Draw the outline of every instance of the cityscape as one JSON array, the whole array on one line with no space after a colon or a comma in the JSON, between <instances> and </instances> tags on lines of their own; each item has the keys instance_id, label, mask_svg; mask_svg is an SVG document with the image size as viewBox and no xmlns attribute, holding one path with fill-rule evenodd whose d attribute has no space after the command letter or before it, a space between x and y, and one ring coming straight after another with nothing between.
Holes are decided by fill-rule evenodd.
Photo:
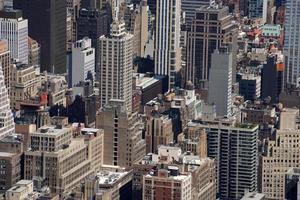
<instances>
[{"instance_id":1,"label":"cityscape","mask_svg":"<svg viewBox=\"0 0 300 200\"><path fill-rule=\"evenodd\" d=\"M0 0L0 200L300 200L300 0Z\"/></svg>"}]
</instances>

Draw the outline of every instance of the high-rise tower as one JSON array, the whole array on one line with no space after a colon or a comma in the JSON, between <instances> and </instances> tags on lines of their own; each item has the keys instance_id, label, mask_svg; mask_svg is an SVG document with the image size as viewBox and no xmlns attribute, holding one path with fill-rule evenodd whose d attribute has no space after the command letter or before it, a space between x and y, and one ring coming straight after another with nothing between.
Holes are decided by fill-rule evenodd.
<instances>
[{"instance_id":1,"label":"high-rise tower","mask_svg":"<svg viewBox=\"0 0 300 200\"><path fill-rule=\"evenodd\" d=\"M300 23L299 25L300 17L300 1L298 0L287 0L286 3L285 8L286 6L285 13L285 27L284 52L286 64L285 71L285 82L286 86L292 85L297 87L300 86L300 50L299 52L300 46Z\"/></svg>"},{"instance_id":2,"label":"high-rise tower","mask_svg":"<svg viewBox=\"0 0 300 200\"><path fill-rule=\"evenodd\" d=\"M155 44L154 48L155 60L155 73L159 75L163 75L168 76L168 83L169 89L175 86L180 84L179 74L181 67L181 59L180 36L180 26L181 4L181 0L157 0L156 9L156 21Z\"/></svg>"},{"instance_id":3,"label":"high-rise tower","mask_svg":"<svg viewBox=\"0 0 300 200\"><path fill-rule=\"evenodd\" d=\"M202 89L207 88L208 84L209 75L209 71L211 67L211 56L215 49L217 49L225 44L232 44L233 59L235 56L235 51L236 47L235 40L237 32L237 26L232 23L233 17L229 13L228 7L224 7L216 5L211 5L209 6L202 6L196 10L195 17L192 24L191 30L188 34L187 53L187 66L184 72L184 78L186 84L189 80L194 84L197 89ZM233 77L235 77L235 69L233 69ZM234 59L233 64L236 63Z\"/></svg>"},{"instance_id":4,"label":"high-rise tower","mask_svg":"<svg viewBox=\"0 0 300 200\"><path fill-rule=\"evenodd\" d=\"M133 35L125 32L125 23L122 21L114 21L111 27L111 32L109 36L104 36L104 35L100 37L100 78L100 102L102 107L106 104L112 99L125 100L126 107L129 114L132 110L132 90L133 56Z\"/></svg>"}]
</instances>

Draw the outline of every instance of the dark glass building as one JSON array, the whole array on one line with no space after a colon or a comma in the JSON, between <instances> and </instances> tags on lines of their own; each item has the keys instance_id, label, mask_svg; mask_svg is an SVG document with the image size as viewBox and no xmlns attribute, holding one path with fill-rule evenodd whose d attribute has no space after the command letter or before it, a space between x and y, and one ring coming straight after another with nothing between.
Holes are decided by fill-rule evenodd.
<instances>
[{"instance_id":1,"label":"dark glass building","mask_svg":"<svg viewBox=\"0 0 300 200\"><path fill-rule=\"evenodd\" d=\"M285 179L285 199L288 200L298 200L300 195L300 169L298 168L291 168L286 172Z\"/></svg>"},{"instance_id":2,"label":"dark glass building","mask_svg":"<svg viewBox=\"0 0 300 200\"><path fill-rule=\"evenodd\" d=\"M41 46L41 60L40 62L42 71L46 70L46 71L60 74L66 72L66 1L58 0L14 0L13 4L15 9L21 9L23 12L23 18L28 19L28 28L29 36L38 42Z\"/></svg>"},{"instance_id":3,"label":"dark glass building","mask_svg":"<svg viewBox=\"0 0 300 200\"><path fill-rule=\"evenodd\" d=\"M99 66L100 62L99 47L99 37L103 35L107 35L109 33L111 21L111 13L109 12L110 8L106 8L106 9L100 11L93 9L81 9L79 13L79 16L77 20L77 40L79 40L85 37L87 37L91 38L92 42L92 47L95 48L95 56L96 60L95 64L96 80L99 80Z\"/></svg>"},{"instance_id":4,"label":"dark glass building","mask_svg":"<svg viewBox=\"0 0 300 200\"><path fill-rule=\"evenodd\" d=\"M271 103L278 103L279 101L279 97L282 90L283 82L283 70L284 65L282 61L276 55L270 54L267 59L267 63L263 65L262 74L262 79L261 77L262 82L261 89L261 98L264 99L267 97L271 97Z\"/></svg>"}]
</instances>

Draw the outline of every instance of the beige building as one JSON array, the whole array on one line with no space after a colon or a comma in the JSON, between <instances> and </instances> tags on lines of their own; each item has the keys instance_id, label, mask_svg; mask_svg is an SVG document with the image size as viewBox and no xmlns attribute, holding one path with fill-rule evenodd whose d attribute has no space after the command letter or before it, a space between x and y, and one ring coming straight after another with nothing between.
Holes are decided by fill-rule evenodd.
<instances>
[{"instance_id":1,"label":"beige building","mask_svg":"<svg viewBox=\"0 0 300 200\"><path fill-rule=\"evenodd\" d=\"M285 174L290 168L295 167L300 167L300 142L300 129L296 128L296 124L295 119L299 112L294 109L287 109L280 114L280 119L282 119L280 123L280 129L276 133L276 141L269 141L267 151L267 155L261 158L262 175L261 179L262 187L262 193L266 194L267 199L282 200L284 199L285 189Z\"/></svg>"},{"instance_id":2,"label":"beige building","mask_svg":"<svg viewBox=\"0 0 300 200\"><path fill-rule=\"evenodd\" d=\"M48 187L43 187L41 191L36 191L36 189L34 186L34 181L30 180L20 180L9 189L6 193L6 200L58 200L60 199L58 195L52 194L50 192Z\"/></svg>"},{"instance_id":3,"label":"beige building","mask_svg":"<svg viewBox=\"0 0 300 200\"><path fill-rule=\"evenodd\" d=\"M29 194L33 194L33 181L29 180L22 180L17 183L11 188L6 192L6 199L11 200L23 200L27 198ZM36 197L37 199L37 196Z\"/></svg>"},{"instance_id":4,"label":"beige building","mask_svg":"<svg viewBox=\"0 0 300 200\"><path fill-rule=\"evenodd\" d=\"M122 21L114 21L111 26L111 32L109 36L101 36L99 40L100 40L100 77L100 106L103 107L109 103L110 99L120 99L125 100L127 112L132 113L132 87L133 65L133 35L125 32L125 23Z\"/></svg>"},{"instance_id":5,"label":"beige building","mask_svg":"<svg viewBox=\"0 0 300 200\"><path fill-rule=\"evenodd\" d=\"M196 155L199 155L200 158L206 158L207 156L207 135L205 131L206 130L202 128L194 127L190 126L185 128L183 133L178 136L178 142L184 153L188 151Z\"/></svg>"},{"instance_id":6,"label":"beige building","mask_svg":"<svg viewBox=\"0 0 300 200\"><path fill-rule=\"evenodd\" d=\"M31 66L40 66L40 47L38 43L38 42L33 39L29 37L28 38L28 65Z\"/></svg>"},{"instance_id":7,"label":"beige building","mask_svg":"<svg viewBox=\"0 0 300 200\"><path fill-rule=\"evenodd\" d=\"M11 70L11 58L10 51L8 49L8 45L6 40L0 40L0 63L1 63L4 76L4 81L7 88L9 91L10 86Z\"/></svg>"},{"instance_id":8,"label":"beige building","mask_svg":"<svg viewBox=\"0 0 300 200\"><path fill-rule=\"evenodd\" d=\"M188 153L184 154L180 157L180 163L182 163L183 167L183 171L188 172L190 172L192 177L192 199L195 200L215 200L216 198L217 189L216 176L216 166L214 160L213 160L209 158L200 158L199 156L195 156Z\"/></svg>"},{"instance_id":9,"label":"beige building","mask_svg":"<svg viewBox=\"0 0 300 200\"><path fill-rule=\"evenodd\" d=\"M143 0L135 9L133 5L126 5L127 7L124 14L124 19L127 31L129 31L133 36L134 34L134 42L133 49L134 55L140 57L144 57L145 50L146 44L148 41L148 9L147 4L145 0Z\"/></svg>"},{"instance_id":10,"label":"beige building","mask_svg":"<svg viewBox=\"0 0 300 200\"><path fill-rule=\"evenodd\" d=\"M153 153L157 151L157 147L160 145L167 145L173 142L174 141L173 137L172 124L172 120L167 115L163 115L157 112L153 112L149 118L147 118L146 133L145 140L146 138L146 151L147 153L151 152Z\"/></svg>"},{"instance_id":11,"label":"beige building","mask_svg":"<svg viewBox=\"0 0 300 200\"><path fill-rule=\"evenodd\" d=\"M44 84L46 85L48 94L49 96L49 100L48 104L49 106L60 105L66 106L66 91L68 87L67 86L67 82L64 76L56 75L47 75L46 73L46 80Z\"/></svg>"},{"instance_id":12,"label":"beige building","mask_svg":"<svg viewBox=\"0 0 300 200\"><path fill-rule=\"evenodd\" d=\"M4 192L10 188L15 183L20 180L21 174L21 157L19 154L3 152L0 152L0 194Z\"/></svg>"},{"instance_id":13,"label":"beige building","mask_svg":"<svg viewBox=\"0 0 300 200\"><path fill-rule=\"evenodd\" d=\"M138 113L128 114L126 108L125 101L121 100L111 100L107 106L103 108L97 116L96 121L96 127L104 130L104 154L103 163L106 165L112 165L122 167L129 167L136 163L143 158L146 153L146 146L145 142L142 138L142 130L144 125L139 118Z\"/></svg>"},{"instance_id":14,"label":"beige building","mask_svg":"<svg viewBox=\"0 0 300 200\"><path fill-rule=\"evenodd\" d=\"M76 138L72 138L72 131L71 127L63 127L59 125L55 126L45 126L38 129L37 132L32 134L31 139L31 148L25 152L25 165L24 174L25 178L30 180L34 177L41 177L44 181L46 185L50 187L52 193L65 194L70 191L88 176L93 174L98 170L102 163L102 152L103 132L95 129L83 129L80 136Z\"/></svg>"},{"instance_id":15,"label":"beige building","mask_svg":"<svg viewBox=\"0 0 300 200\"><path fill-rule=\"evenodd\" d=\"M99 200L118 200L125 196L130 199L131 191L132 171L125 172L121 171L102 170L95 175L97 176L90 176L83 181L84 200L92 199Z\"/></svg>"},{"instance_id":16,"label":"beige building","mask_svg":"<svg viewBox=\"0 0 300 200\"><path fill-rule=\"evenodd\" d=\"M36 69L34 66L30 66L25 64L17 63L18 64L13 64L12 69L11 77L10 98L11 108L17 110L21 109L20 108L20 104L25 101L35 97L38 93L41 86L41 79L39 75L37 74Z\"/></svg>"}]
</instances>

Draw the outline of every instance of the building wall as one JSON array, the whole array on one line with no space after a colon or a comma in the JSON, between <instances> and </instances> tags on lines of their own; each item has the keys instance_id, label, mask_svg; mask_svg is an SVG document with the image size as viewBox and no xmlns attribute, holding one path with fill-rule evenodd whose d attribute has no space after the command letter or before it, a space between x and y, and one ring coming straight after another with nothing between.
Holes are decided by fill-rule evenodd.
<instances>
[{"instance_id":1,"label":"building wall","mask_svg":"<svg viewBox=\"0 0 300 200\"><path fill-rule=\"evenodd\" d=\"M230 116L232 112L231 113L232 105L232 77L233 61L233 57L232 59L233 54L227 50L224 53L220 50L215 50L211 57L212 61L209 78L208 99L208 103L216 105L216 112L218 116Z\"/></svg>"},{"instance_id":2,"label":"building wall","mask_svg":"<svg viewBox=\"0 0 300 200\"><path fill-rule=\"evenodd\" d=\"M300 163L299 159L300 155L299 141L300 137L300 130L278 130L276 134L276 139L274 142L270 142L269 147L269 152L267 156L262 156L262 193L266 194L268 199L274 199L283 200L285 192L285 175L286 171L292 167L300 167Z\"/></svg>"},{"instance_id":3,"label":"building wall","mask_svg":"<svg viewBox=\"0 0 300 200\"><path fill-rule=\"evenodd\" d=\"M0 36L2 39L6 39L8 42L8 49L10 50L12 58L16 59L26 64L28 63L28 44L27 40L28 36L28 23L27 19L0 18Z\"/></svg>"},{"instance_id":4,"label":"building wall","mask_svg":"<svg viewBox=\"0 0 300 200\"><path fill-rule=\"evenodd\" d=\"M5 85L9 92L10 88L11 70L11 55L8 49L8 46L7 41L3 40L1 40L0 43L0 56L1 64L3 72Z\"/></svg>"},{"instance_id":5,"label":"building wall","mask_svg":"<svg viewBox=\"0 0 300 200\"><path fill-rule=\"evenodd\" d=\"M177 85L179 85L180 81L178 76L181 69L181 60L180 37L180 20L181 8L181 0L168 1L170 0L157 0L156 7L156 24L154 52L155 58L155 74L168 76L169 79L168 84L168 88L170 89Z\"/></svg>"},{"instance_id":6,"label":"building wall","mask_svg":"<svg viewBox=\"0 0 300 200\"><path fill-rule=\"evenodd\" d=\"M91 47L91 39L87 38L78 41L73 45L72 50L72 67L71 74L72 72L71 82L72 87L82 81L83 82L91 78L87 76L91 76L92 80L95 80L95 49Z\"/></svg>"}]
</instances>

